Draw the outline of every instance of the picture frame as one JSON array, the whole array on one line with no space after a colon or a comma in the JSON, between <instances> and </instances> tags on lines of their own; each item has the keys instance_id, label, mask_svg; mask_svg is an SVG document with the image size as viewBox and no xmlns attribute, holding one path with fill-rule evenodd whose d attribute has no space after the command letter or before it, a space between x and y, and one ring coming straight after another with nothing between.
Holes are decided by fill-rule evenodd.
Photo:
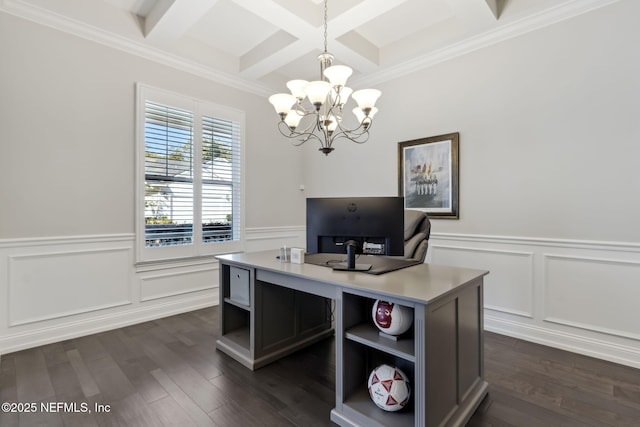
<instances>
[{"instance_id":1,"label":"picture frame","mask_svg":"<svg viewBox=\"0 0 640 427\"><path fill-rule=\"evenodd\" d=\"M425 211L430 218L459 219L459 132L446 134L407 141L398 143L398 195L404 197L405 208Z\"/></svg>"}]
</instances>

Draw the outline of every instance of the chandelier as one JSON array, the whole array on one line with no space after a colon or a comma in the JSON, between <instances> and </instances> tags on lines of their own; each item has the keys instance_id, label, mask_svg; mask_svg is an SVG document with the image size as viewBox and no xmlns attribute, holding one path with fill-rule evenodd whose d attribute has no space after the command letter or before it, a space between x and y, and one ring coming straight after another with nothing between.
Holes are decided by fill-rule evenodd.
<instances>
[{"instance_id":1,"label":"chandelier","mask_svg":"<svg viewBox=\"0 0 640 427\"><path fill-rule=\"evenodd\" d=\"M320 67L320 80L309 82L305 80L291 80L286 84L291 93L281 93L270 96L269 101L274 107L280 118L278 129L285 137L297 140L294 145L299 146L310 140L320 141L320 151L327 155L334 150L333 143L336 139L346 139L356 143L363 143L368 140L372 119L377 111L375 103L382 92L375 89L366 89L355 91L345 85L353 70L346 65L332 65L334 56L327 51L327 0L324 0L324 52L318 56ZM350 96L359 105L352 110L356 118L357 127L348 128L343 122L343 109Z\"/></svg>"}]
</instances>

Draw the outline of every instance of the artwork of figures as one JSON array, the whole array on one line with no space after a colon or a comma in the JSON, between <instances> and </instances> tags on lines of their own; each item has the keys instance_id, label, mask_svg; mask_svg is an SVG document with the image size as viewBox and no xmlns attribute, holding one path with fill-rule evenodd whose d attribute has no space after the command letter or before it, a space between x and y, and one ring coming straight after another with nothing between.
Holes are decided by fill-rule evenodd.
<instances>
[{"instance_id":1,"label":"artwork of figures","mask_svg":"<svg viewBox=\"0 0 640 427\"><path fill-rule=\"evenodd\" d=\"M399 143L398 149L399 195L405 197L405 208L424 210L430 217L451 218L458 219L458 165L459 133L450 134Z\"/></svg>"}]
</instances>

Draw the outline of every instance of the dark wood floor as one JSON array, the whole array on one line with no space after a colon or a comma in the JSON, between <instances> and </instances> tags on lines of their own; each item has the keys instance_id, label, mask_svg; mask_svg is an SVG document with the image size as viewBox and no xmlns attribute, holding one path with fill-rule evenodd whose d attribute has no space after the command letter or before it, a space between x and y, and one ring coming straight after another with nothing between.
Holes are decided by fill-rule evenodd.
<instances>
[{"instance_id":1,"label":"dark wood floor","mask_svg":"<svg viewBox=\"0 0 640 427\"><path fill-rule=\"evenodd\" d=\"M0 427L65 426L320 426L331 425L329 414L334 405L334 339L328 339L253 373L215 349L214 341L217 333L217 308L210 308L2 356L0 368L0 402L15 403L11 409L35 409L35 412L0 412ZM488 395L469 422L469 426L640 426L640 371L630 368L490 333L485 333L485 376L490 385ZM43 412L41 403L48 405L49 412Z\"/></svg>"}]
</instances>

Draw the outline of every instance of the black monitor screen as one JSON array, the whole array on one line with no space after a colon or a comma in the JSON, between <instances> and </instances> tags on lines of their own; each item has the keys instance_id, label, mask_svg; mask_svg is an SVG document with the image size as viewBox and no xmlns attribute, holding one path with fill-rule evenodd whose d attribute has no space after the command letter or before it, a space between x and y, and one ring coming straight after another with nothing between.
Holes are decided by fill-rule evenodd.
<instances>
[{"instance_id":1,"label":"black monitor screen","mask_svg":"<svg viewBox=\"0 0 640 427\"><path fill-rule=\"evenodd\" d=\"M404 255L404 201L402 197L348 197L344 198L308 198L306 211L307 253L346 253L345 244L350 241L357 241L358 253L377 255L398 256Z\"/></svg>"}]
</instances>

